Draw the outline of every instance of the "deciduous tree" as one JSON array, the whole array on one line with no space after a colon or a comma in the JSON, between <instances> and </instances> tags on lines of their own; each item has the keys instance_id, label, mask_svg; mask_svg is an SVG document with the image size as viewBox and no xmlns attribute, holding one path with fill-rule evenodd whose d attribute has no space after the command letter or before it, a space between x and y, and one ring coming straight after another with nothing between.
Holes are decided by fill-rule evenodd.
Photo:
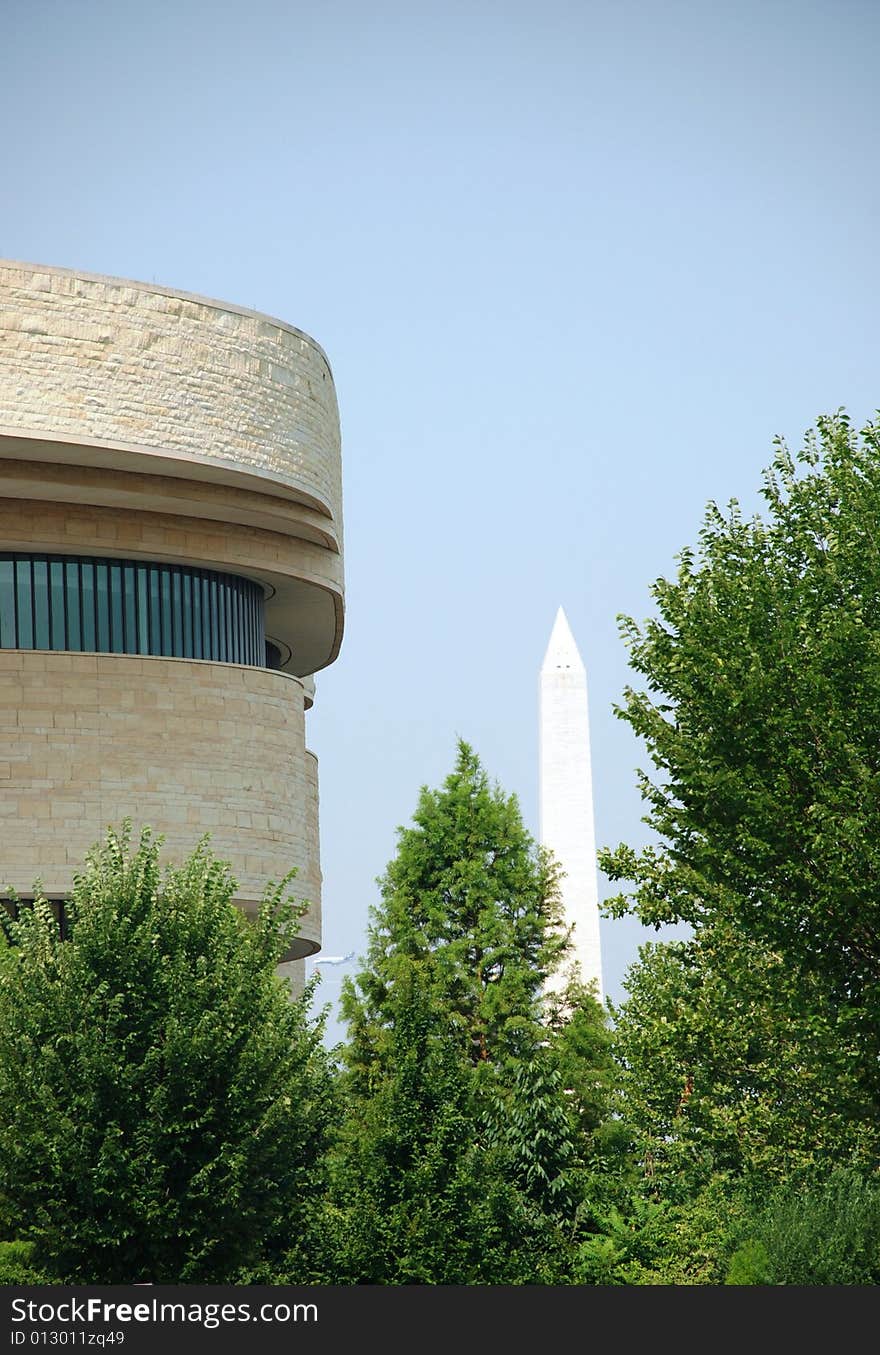
<instances>
[{"instance_id":1,"label":"deciduous tree","mask_svg":"<svg viewBox=\"0 0 880 1355\"><path fill-rule=\"evenodd\" d=\"M880 424L869 425L859 436L842 414L822 419L795 457L780 442L763 486L767 515L746 520L734 502L726 515L710 504L697 550L681 552L677 577L654 585L657 614L642 627L623 622L633 667L643 684L627 690L620 714L645 741L656 773L640 782L656 844L639 852L625 845L603 856L610 877L633 885L609 905L616 914L633 908L645 923L685 922L694 930L694 944L652 954L642 963L625 1020L630 1061L640 1040L645 1115L669 1126L679 1114L702 1122L701 1143L726 1157L740 1154L735 1141L763 1136L779 1155L804 1150L805 1110L811 1108L819 1142L825 1115L858 1121L835 1139L845 1156L859 1137L875 1153L880 1094L880 615ZM655 1093L647 1087L647 1047L659 1072Z\"/></svg>"},{"instance_id":2,"label":"deciduous tree","mask_svg":"<svg viewBox=\"0 0 880 1355\"><path fill-rule=\"evenodd\" d=\"M161 871L158 842L146 830L132 851L127 828L92 851L69 900L70 938L62 941L50 906L39 898L7 927L10 944L0 949L0 1174L6 1223L18 1238L35 1243L38 1262L62 1281L92 1283L228 1281L282 1253L308 1234L315 1197L322 1191L321 1160L330 1115L329 1080L318 1027L306 1020L307 997L295 1002L274 970L292 935L294 908L285 899L287 881L269 891L257 919L250 923L233 904L234 881L203 843L182 867Z\"/></svg>"}]
</instances>

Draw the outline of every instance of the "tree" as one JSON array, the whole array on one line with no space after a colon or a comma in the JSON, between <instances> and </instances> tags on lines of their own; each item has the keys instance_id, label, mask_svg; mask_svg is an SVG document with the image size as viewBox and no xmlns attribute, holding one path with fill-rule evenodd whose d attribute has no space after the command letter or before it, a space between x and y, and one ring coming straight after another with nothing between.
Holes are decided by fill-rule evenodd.
<instances>
[{"instance_id":1,"label":"tree","mask_svg":"<svg viewBox=\"0 0 880 1355\"><path fill-rule=\"evenodd\" d=\"M594 1157L607 1168L609 1155L615 1157L628 1146L629 1134L618 1114L618 1071L614 1054L613 1037L608 1025L608 1014L596 998L593 988L575 978L569 980L562 989L554 990L545 1001L545 1015L554 1065L558 1072L578 1134L582 1155L588 1159Z\"/></svg>"},{"instance_id":2,"label":"tree","mask_svg":"<svg viewBox=\"0 0 880 1355\"><path fill-rule=\"evenodd\" d=\"M635 1001L658 1011L684 992L689 1014L679 1026L674 1075L664 1085L667 1123L688 1087L686 1048L709 1017L698 987L711 975L725 1031L727 1062L737 1041L727 1038L743 1015L739 999L752 1004L736 1057L721 1075L731 1084L714 1102L729 1109L740 1077L739 1112L754 1094L755 1077L781 1094L780 1069L757 1071L749 1040L756 1024L765 1062L784 1055L784 1025L793 1022L801 1055L783 1060L817 1116L827 1106L836 1068L830 1052L836 1041L846 1050L846 1113L859 1119L873 1154L880 1100L880 649L880 423L855 434L844 414L821 419L795 458L780 441L763 486L768 516L745 521L734 502L726 516L710 504L697 551L683 550L676 579L660 579L652 588L658 614L640 629L630 618L622 621L634 669L646 685L627 689L620 714L646 742L657 777L640 776L642 792L658 843L639 852L623 845L601 859L610 878L634 885L610 904L612 912L635 911L645 923L688 922L696 945L649 958ZM695 1082L685 1099L696 1108L706 1090ZM813 1037L829 1063L818 1067ZM838 1141L846 1154L856 1130ZM760 1025L776 1024L765 1039ZM701 1055L701 1075L711 1052Z\"/></svg>"},{"instance_id":3,"label":"tree","mask_svg":"<svg viewBox=\"0 0 880 1355\"><path fill-rule=\"evenodd\" d=\"M337 1282L404 1284L516 1283L548 1276L550 1243L559 1244L554 1228L517 1188L508 1151L480 1093L490 1066L474 1067L459 1032L436 1002L436 990L425 965L403 957L387 1001L387 1038L371 1067L369 1091L353 1079L348 1086L347 1113L335 1156L334 1182Z\"/></svg>"},{"instance_id":4,"label":"tree","mask_svg":"<svg viewBox=\"0 0 880 1355\"><path fill-rule=\"evenodd\" d=\"M319 1028L306 1020L307 995L295 1003L274 969L292 934L295 910L285 896L288 880L268 890L257 920L249 922L233 904L234 880L202 843L183 867L160 871L158 843L146 829L132 851L127 827L94 849L73 886L69 939L62 941L49 904L39 898L7 927L11 945L0 949L0 1173L3 1194L0 1211L16 1237L35 1244L38 1262L63 1282L228 1282L308 1237L313 1200L322 1190L321 1157L330 1117L329 1081Z\"/></svg>"},{"instance_id":5,"label":"tree","mask_svg":"<svg viewBox=\"0 0 880 1355\"><path fill-rule=\"evenodd\" d=\"M495 1063L528 1053L537 1037L543 983L563 955L566 942L559 932L558 871L525 830L516 799L491 784L472 748L459 740L456 767L439 792L422 787L412 827L399 830L398 852L380 881L382 907L373 910L366 969L345 989L344 1012L368 1064L373 1046L380 1044L388 997L402 958L430 961L431 980L439 1000L466 1040L473 1063L490 1059ZM351 1062L356 1069L361 1057L355 1048Z\"/></svg>"},{"instance_id":6,"label":"tree","mask_svg":"<svg viewBox=\"0 0 880 1355\"><path fill-rule=\"evenodd\" d=\"M366 965L344 989L343 1012L350 1029L345 1055L346 1126L336 1154L336 1197L349 1279L389 1283L513 1283L561 1277L566 1263L564 1238L574 1219L575 1124L541 1011L545 978L564 952L565 940L558 930L556 869L524 830L515 798L492 786L472 749L460 742L455 768L440 791L422 790L412 827L400 831L398 852L381 879L381 904L373 910Z\"/></svg>"},{"instance_id":7,"label":"tree","mask_svg":"<svg viewBox=\"0 0 880 1355\"><path fill-rule=\"evenodd\" d=\"M574 1274L578 1282L620 1285L690 1285L723 1283L731 1257L741 1240L747 1208L741 1194L726 1177L717 1176L689 1197L676 1202L634 1189L616 1205L612 1205L600 1220L600 1229L580 1242Z\"/></svg>"},{"instance_id":8,"label":"tree","mask_svg":"<svg viewBox=\"0 0 880 1355\"><path fill-rule=\"evenodd\" d=\"M613 1038L621 1069L621 1093L647 1179L644 1185L652 1197L680 1202L706 1187L716 1175L762 1177L767 1187L796 1172L837 1161L858 1162L869 1169L880 1150L880 1134L866 1090L858 1032L828 1004L827 995L815 976L794 971L781 957L719 922L688 940L644 947L627 977L628 998L619 1013Z\"/></svg>"}]
</instances>

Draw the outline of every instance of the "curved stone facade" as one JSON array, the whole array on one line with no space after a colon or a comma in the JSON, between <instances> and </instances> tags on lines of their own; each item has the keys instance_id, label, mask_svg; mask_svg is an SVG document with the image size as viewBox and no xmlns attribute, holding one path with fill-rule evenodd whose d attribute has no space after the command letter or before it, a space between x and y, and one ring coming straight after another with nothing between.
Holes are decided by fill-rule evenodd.
<instances>
[{"instance_id":1,"label":"curved stone facade","mask_svg":"<svg viewBox=\"0 0 880 1355\"><path fill-rule=\"evenodd\" d=\"M157 531L196 533L192 524L203 521L202 535L212 539L199 563L216 567L226 547L248 533L259 537L265 562L252 567L270 598L269 628L293 671L302 677L329 664L339 651L343 620L341 461L338 412L332 375L322 350L304 334L274 319L219 302L145 284L0 261L0 495L18 503L55 502L69 508L161 515ZM70 548L71 515L57 549ZM113 521L103 526L103 539L113 542ZM176 558L173 545L158 558Z\"/></svg>"},{"instance_id":2,"label":"curved stone facade","mask_svg":"<svg viewBox=\"0 0 880 1355\"><path fill-rule=\"evenodd\" d=\"M300 953L313 953L320 945L320 871L318 859L316 760L305 751L302 683L279 673L220 663L113 655L0 650L0 819L3 823L0 884L28 897L37 877L48 895L64 897L88 850L123 813L136 816L136 827L148 825L165 834L167 859L182 859L206 832L216 855L229 861L238 882L237 900L248 909L257 906L267 884L298 868L292 892L312 905L302 928Z\"/></svg>"},{"instance_id":3,"label":"curved stone facade","mask_svg":"<svg viewBox=\"0 0 880 1355\"><path fill-rule=\"evenodd\" d=\"M303 957L320 947L320 881L316 761L305 747L304 711L313 701L312 673L332 662L341 643L343 612L339 422L332 376L322 349L304 334L281 322L238 307L156 286L26 264L0 262L0 553L6 578L24 578L31 558L61 559L59 578L95 579L176 578L174 569L207 570L253 583L273 669L262 667L263 638L242 664L167 655L195 653L192 648L156 649L156 624L98 652L63 651L59 642L74 645L73 625L13 628L0 629L0 883L28 896L37 877L48 894L63 898L88 848L125 815L164 834L169 858L185 855L206 832L216 853L231 863L241 907L255 908L268 883L297 868L293 894L310 902L292 957ZM36 598L32 605L53 619L61 594ZM115 605L110 594L94 601L97 636L100 616ZM122 599L119 615L134 616L131 599ZM42 563L27 578L49 577ZM183 594L172 599L177 625ZM16 615L31 602L16 595ZM221 660L236 649L211 649Z\"/></svg>"},{"instance_id":4,"label":"curved stone facade","mask_svg":"<svg viewBox=\"0 0 880 1355\"><path fill-rule=\"evenodd\" d=\"M50 500L0 497L0 550L36 550L135 558L225 570L259 581L266 588L266 634L284 645L291 657L285 668L298 676L311 675L319 666L329 635L335 636L342 617L342 600L325 566L328 558L339 559L317 545L274 531L131 507L109 507ZM5 485L0 473L0 494Z\"/></svg>"},{"instance_id":5,"label":"curved stone facade","mask_svg":"<svg viewBox=\"0 0 880 1355\"><path fill-rule=\"evenodd\" d=\"M341 497L338 413L332 376L325 354L308 336L274 319L212 300L145 284L12 263L0 265L4 302L0 323L4 336L4 366L17 383L18 399L0 411L5 427L71 442L94 441L189 459L261 477L301 493L338 521Z\"/></svg>"}]
</instances>

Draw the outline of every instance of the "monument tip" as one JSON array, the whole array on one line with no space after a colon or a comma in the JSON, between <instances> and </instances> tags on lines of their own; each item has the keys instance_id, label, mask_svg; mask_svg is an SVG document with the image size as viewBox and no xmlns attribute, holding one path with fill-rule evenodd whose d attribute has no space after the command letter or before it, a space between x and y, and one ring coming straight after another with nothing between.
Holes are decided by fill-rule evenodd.
<instances>
[{"instance_id":1,"label":"monument tip","mask_svg":"<svg viewBox=\"0 0 880 1355\"><path fill-rule=\"evenodd\" d=\"M552 631L542 666L542 672L559 669L566 669L583 672L585 668L562 604L557 611Z\"/></svg>"}]
</instances>

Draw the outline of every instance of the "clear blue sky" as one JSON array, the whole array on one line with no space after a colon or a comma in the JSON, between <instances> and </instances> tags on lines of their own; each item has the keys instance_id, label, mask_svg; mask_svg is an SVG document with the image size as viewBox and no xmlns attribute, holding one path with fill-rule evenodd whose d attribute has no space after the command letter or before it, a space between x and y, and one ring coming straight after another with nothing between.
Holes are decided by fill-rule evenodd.
<instances>
[{"instance_id":1,"label":"clear blue sky","mask_svg":"<svg viewBox=\"0 0 880 1355\"><path fill-rule=\"evenodd\" d=\"M796 442L818 414L844 405L862 423L880 403L877 327L880 221L880 7L872 0L546 0L539 6L519 0L310 0L149 0L2 0L0 255L164 283L270 312L313 334L332 361L343 419L348 618L341 659L320 678L308 735L320 759L326 950L361 952L375 885L423 783L441 782L464 735L537 829L537 673L557 606L563 602L589 671L598 841L644 840L634 773L644 753L611 709L628 677L616 614L646 615L651 582L696 535L706 500L737 496L750 509L776 433ZM602 924L608 990L616 1000L642 932L630 921ZM341 971L328 970L322 993L335 998Z\"/></svg>"}]
</instances>

